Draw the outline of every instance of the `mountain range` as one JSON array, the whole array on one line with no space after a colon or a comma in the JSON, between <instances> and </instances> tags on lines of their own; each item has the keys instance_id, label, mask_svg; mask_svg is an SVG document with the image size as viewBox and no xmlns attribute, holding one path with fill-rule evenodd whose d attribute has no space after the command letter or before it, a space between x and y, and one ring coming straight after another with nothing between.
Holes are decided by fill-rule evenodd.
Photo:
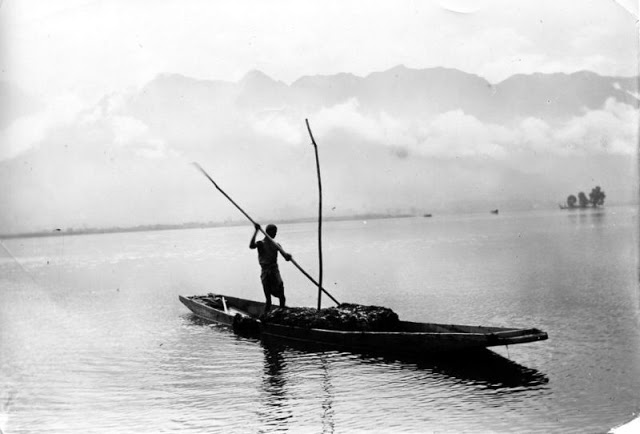
<instances>
[{"instance_id":1,"label":"mountain range","mask_svg":"<svg viewBox=\"0 0 640 434\"><path fill-rule=\"evenodd\" d=\"M304 76L289 84L276 80L257 70L250 71L238 82L198 79L172 73L160 74L132 94L127 95L125 107L120 107L120 112L134 117L172 136L184 138L183 125L191 125L200 133L221 128L236 121L236 117L251 113L259 116L271 112L304 114L356 100L358 110L365 115L382 113L395 118L425 119L453 111L459 111L486 123L509 126L528 118L537 118L553 126L582 115L588 111L602 108L609 98L636 108L639 101L639 77L620 77L602 76L592 72L518 74L494 84L479 76L454 69L440 67L421 69L413 69L400 65L384 71L371 73L363 77L348 73ZM46 104L6 82L0 82L0 99L3 103L0 119L0 131L20 117L41 110ZM98 106L108 107L113 95L107 95Z\"/></svg>"},{"instance_id":2,"label":"mountain range","mask_svg":"<svg viewBox=\"0 0 640 434\"><path fill-rule=\"evenodd\" d=\"M173 73L160 74L139 88L106 95L96 104L69 115L64 107L47 105L5 83L0 86L3 107L0 125L4 145L0 150L0 184L11 186L0 194L0 207L9 211L0 216L0 230L9 233L61 227L109 227L233 220L237 215L222 198L212 197L211 187L189 164L197 160L259 216L281 220L309 217L315 209L315 163L304 121L308 117L321 150L323 189L331 217L371 213L412 213L552 207L580 189L600 185L607 194L607 204L624 203L637 199L635 154L638 146L638 77L606 77L591 72L515 75L496 84L460 70L441 68L414 69L399 66L362 77L347 73L305 76L288 84L253 70L236 82L195 78Z\"/></svg>"},{"instance_id":3,"label":"mountain range","mask_svg":"<svg viewBox=\"0 0 640 434\"><path fill-rule=\"evenodd\" d=\"M346 73L327 75L303 76L289 85L274 79L259 71L250 71L237 83L213 80L199 80L175 74L161 74L142 88L135 98L134 106L136 115L151 121L159 106L200 118L203 113L219 113L233 107L243 110L262 111L294 108L303 112L311 112L355 99L364 113L384 112L392 116L425 118L457 109L484 122L509 125L529 117L539 118L551 124L559 123L590 110L601 108L609 97L637 108L638 102L638 77L609 77L586 71L571 73L515 75L494 85L480 76L449 68L412 69L402 66L397 66L386 71L372 73L364 77Z\"/></svg>"}]
</instances>

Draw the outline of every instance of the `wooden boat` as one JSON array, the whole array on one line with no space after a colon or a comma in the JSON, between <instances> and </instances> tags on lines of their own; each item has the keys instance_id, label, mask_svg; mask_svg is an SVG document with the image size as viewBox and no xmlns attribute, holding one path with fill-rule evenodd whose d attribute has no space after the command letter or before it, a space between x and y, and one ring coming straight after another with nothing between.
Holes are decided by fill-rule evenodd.
<instances>
[{"instance_id":1,"label":"wooden boat","mask_svg":"<svg viewBox=\"0 0 640 434\"><path fill-rule=\"evenodd\" d=\"M511 345L548 339L548 334L537 329L524 329L424 323L400 321L396 331L351 331L312 329L262 322L259 318L264 311L264 303L223 295L210 294L206 296L179 296L180 301L197 316L203 319L232 327L239 332L255 333L261 335L330 346L351 351L366 351L400 353L407 353L417 355L441 352L480 349L495 346Z\"/></svg>"}]
</instances>

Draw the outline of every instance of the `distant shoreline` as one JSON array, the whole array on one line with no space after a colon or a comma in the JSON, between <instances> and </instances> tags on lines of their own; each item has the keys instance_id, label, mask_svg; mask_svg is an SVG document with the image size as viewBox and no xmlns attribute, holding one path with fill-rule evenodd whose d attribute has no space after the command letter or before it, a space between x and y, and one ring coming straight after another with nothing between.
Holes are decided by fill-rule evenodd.
<instances>
[{"instance_id":1,"label":"distant shoreline","mask_svg":"<svg viewBox=\"0 0 640 434\"><path fill-rule=\"evenodd\" d=\"M180 224L160 224L140 225L128 227L84 228L77 229L71 228L60 230L39 231L11 234L0 234L0 240L7 239L50 237L78 235L143 232L170 230L215 228L226 227L235 227L251 224L245 220L234 220L219 222L191 222ZM338 221L348 221L405 218L423 217L436 214L414 213L405 213L396 214L380 213L372 213L341 216L323 217L323 222ZM622 206L631 206L640 207L639 203L617 203L609 206L580 208L581 207L567 208L559 207L563 211L580 211L584 212L595 211L602 211L608 208L614 208ZM291 219L273 219L272 222L278 224L290 224L316 222L318 217L302 217ZM448 215L452 212L439 212L438 215ZM512 210L510 211L523 211L522 209ZM474 213L479 211L471 211Z\"/></svg>"},{"instance_id":2,"label":"distant shoreline","mask_svg":"<svg viewBox=\"0 0 640 434\"><path fill-rule=\"evenodd\" d=\"M193 229L199 229L225 227L234 227L248 225L248 221L233 221L224 222L207 222L203 223L193 222L181 224L164 224L142 225L127 227L91 228L79 229L69 228L65 230L42 231L12 234L0 234L0 239L32 238L45 237L53 237L69 235L82 235L137 232L144 232L170 230ZM396 215L384 214L364 214L358 215L339 217L325 217L322 221L342 221L405 218L416 217L415 215L409 214L400 214ZM310 217L305 218L274 220L276 224L306 223L316 221L316 218Z\"/></svg>"}]
</instances>

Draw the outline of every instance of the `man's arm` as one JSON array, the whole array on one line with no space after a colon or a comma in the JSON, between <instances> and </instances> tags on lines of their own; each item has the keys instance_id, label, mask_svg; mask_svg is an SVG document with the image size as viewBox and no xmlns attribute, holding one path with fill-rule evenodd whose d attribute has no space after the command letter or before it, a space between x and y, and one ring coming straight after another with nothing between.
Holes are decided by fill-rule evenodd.
<instances>
[{"instance_id":1,"label":"man's arm","mask_svg":"<svg viewBox=\"0 0 640 434\"><path fill-rule=\"evenodd\" d=\"M281 254L284 258L286 261L290 261L292 257L292 255L286 252L279 243L277 244L280 249L279 250Z\"/></svg>"},{"instance_id":2,"label":"man's arm","mask_svg":"<svg viewBox=\"0 0 640 434\"><path fill-rule=\"evenodd\" d=\"M260 225L256 223L254 225L255 230L252 237L250 241L249 248L251 249L255 249L257 246L256 242L256 238L257 234L260 229Z\"/></svg>"}]
</instances>

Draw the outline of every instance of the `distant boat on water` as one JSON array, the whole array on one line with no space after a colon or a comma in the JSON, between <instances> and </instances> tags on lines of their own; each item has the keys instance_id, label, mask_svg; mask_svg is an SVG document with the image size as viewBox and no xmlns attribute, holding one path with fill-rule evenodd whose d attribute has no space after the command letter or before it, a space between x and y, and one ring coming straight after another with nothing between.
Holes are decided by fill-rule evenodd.
<instances>
[{"instance_id":1,"label":"distant boat on water","mask_svg":"<svg viewBox=\"0 0 640 434\"><path fill-rule=\"evenodd\" d=\"M432 217L432 214L428 213L429 214L424 214L423 217Z\"/></svg>"},{"instance_id":2,"label":"distant boat on water","mask_svg":"<svg viewBox=\"0 0 640 434\"><path fill-rule=\"evenodd\" d=\"M499 212L499 210L497 209L491 210L491 213L494 214L498 214Z\"/></svg>"}]
</instances>

